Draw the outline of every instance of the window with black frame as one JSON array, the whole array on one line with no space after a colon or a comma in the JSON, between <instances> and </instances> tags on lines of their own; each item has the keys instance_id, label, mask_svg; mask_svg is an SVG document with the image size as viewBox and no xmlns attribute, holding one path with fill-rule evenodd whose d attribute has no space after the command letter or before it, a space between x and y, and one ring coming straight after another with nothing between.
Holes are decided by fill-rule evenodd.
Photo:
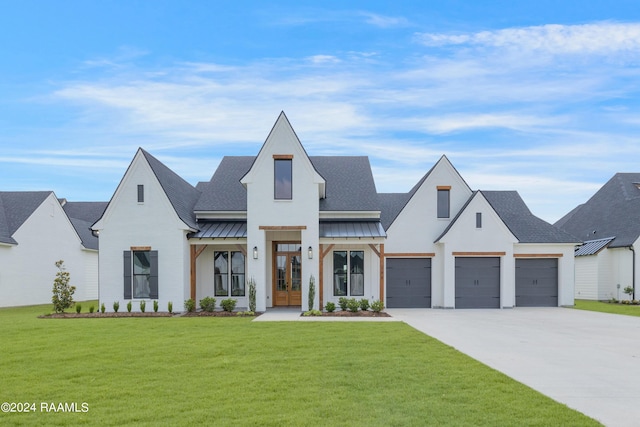
<instances>
[{"instance_id":1,"label":"window with black frame","mask_svg":"<svg viewBox=\"0 0 640 427\"><path fill-rule=\"evenodd\" d=\"M234 296L245 296L245 257L242 251L214 251L214 295L223 297Z\"/></svg>"},{"instance_id":2,"label":"window with black frame","mask_svg":"<svg viewBox=\"0 0 640 427\"><path fill-rule=\"evenodd\" d=\"M334 287L334 296L364 296L364 251L333 251Z\"/></svg>"}]
</instances>

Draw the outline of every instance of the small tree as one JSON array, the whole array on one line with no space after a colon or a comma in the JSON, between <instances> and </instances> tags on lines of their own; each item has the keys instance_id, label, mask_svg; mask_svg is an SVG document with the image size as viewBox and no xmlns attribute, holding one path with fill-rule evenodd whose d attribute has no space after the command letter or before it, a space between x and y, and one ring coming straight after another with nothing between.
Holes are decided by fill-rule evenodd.
<instances>
[{"instance_id":1,"label":"small tree","mask_svg":"<svg viewBox=\"0 0 640 427\"><path fill-rule=\"evenodd\" d=\"M69 285L70 279L70 273L65 269L63 260L60 260L54 263L59 270L56 274L53 286L52 294L52 300L54 307L55 313L63 313L65 309L72 307L74 303L73 299L73 295L77 287Z\"/></svg>"},{"instance_id":2,"label":"small tree","mask_svg":"<svg viewBox=\"0 0 640 427\"><path fill-rule=\"evenodd\" d=\"M256 309L256 285L255 280L252 276L248 283L249 291L249 310L255 313Z\"/></svg>"},{"instance_id":3,"label":"small tree","mask_svg":"<svg viewBox=\"0 0 640 427\"><path fill-rule=\"evenodd\" d=\"M623 292L628 295L630 300L633 299L633 293L634 289L632 286L628 286L623 289Z\"/></svg>"},{"instance_id":4,"label":"small tree","mask_svg":"<svg viewBox=\"0 0 640 427\"><path fill-rule=\"evenodd\" d=\"M313 275L311 275L310 278L309 282L308 303L308 310L313 310L314 306L315 294L315 279Z\"/></svg>"}]
</instances>

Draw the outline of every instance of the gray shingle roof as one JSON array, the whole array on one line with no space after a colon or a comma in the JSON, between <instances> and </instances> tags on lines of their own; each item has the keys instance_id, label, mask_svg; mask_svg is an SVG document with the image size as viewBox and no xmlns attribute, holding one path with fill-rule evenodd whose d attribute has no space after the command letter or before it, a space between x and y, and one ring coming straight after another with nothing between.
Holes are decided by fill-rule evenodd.
<instances>
[{"instance_id":1,"label":"gray shingle roof","mask_svg":"<svg viewBox=\"0 0 640 427\"><path fill-rule=\"evenodd\" d=\"M363 156L311 156L310 160L317 171L326 181L326 197L320 200L320 211L375 211L379 210L378 198L368 158ZM226 156L221 161L211 180L207 185L199 184L203 194L195 205L195 211L246 211L247 207L246 196L246 190L239 180L246 174L253 164L255 157L251 156Z\"/></svg>"},{"instance_id":2,"label":"gray shingle roof","mask_svg":"<svg viewBox=\"0 0 640 427\"><path fill-rule=\"evenodd\" d=\"M320 200L320 211L376 211L380 210L377 193L368 157L364 156L311 156L310 159L317 171L326 181L326 197Z\"/></svg>"},{"instance_id":3,"label":"gray shingle roof","mask_svg":"<svg viewBox=\"0 0 640 427\"><path fill-rule=\"evenodd\" d=\"M199 198L201 193L190 184L146 151L142 149L140 149L157 178L175 211L182 221L193 230L198 228L195 217L194 210L194 206Z\"/></svg>"},{"instance_id":4,"label":"gray shingle roof","mask_svg":"<svg viewBox=\"0 0 640 427\"><path fill-rule=\"evenodd\" d=\"M385 230L387 230L405 206L411 197L411 193L379 193L378 196L379 204L381 212L381 223Z\"/></svg>"},{"instance_id":5,"label":"gray shingle roof","mask_svg":"<svg viewBox=\"0 0 640 427\"><path fill-rule=\"evenodd\" d=\"M65 202L63 208L70 220L81 240L84 247L88 249L98 249L98 238L93 235L90 228L102 215L109 202Z\"/></svg>"},{"instance_id":6,"label":"gray shingle roof","mask_svg":"<svg viewBox=\"0 0 640 427\"><path fill-rule=\"evenodd\" d=\"M640 190L636 184L640 182L640 173L617 173L584 204L573 210L554 225L565 231L575 235L582 240L587 241L605 237L616 236L609 248L631 246L640 237Z\"/></svg>"},{"instance_id":7,"label":"gray shingle roof","mask_svg":"<svg viewBox=\"0 0 640 427\"><path fill-rule=\"evenodd\" d=\"M246 211L247 207L246 190L240 180L247 172L253 163L255 156L224 156L208 184L198 184L202 189L202 193L194 208L197 211Z\"/></svg>"},{"instance_id":8,"label":"gray shingle roof","mask_svg":"<svg viewBox=\"0 0 640 427\"><path fill-rule=\"evenodd\" d=\"M532 214L520 196L516 191L483 191L481 192L505 224L519 241L521 243L576 243L580 240L572 235L555 227Z\"/></svg>"},{"instance_id":9,"label":"gray shingle roof","mask_svg":"<svg viewBox=\"0 0 640 427\"><path fill-rule=\"evenodd\" d=\"M43 202L53 192L49 191L41 191L37 192L0 192L0 242L12 244L18 244L12 236L29 217Z\"/></svg>"}]
</instances>

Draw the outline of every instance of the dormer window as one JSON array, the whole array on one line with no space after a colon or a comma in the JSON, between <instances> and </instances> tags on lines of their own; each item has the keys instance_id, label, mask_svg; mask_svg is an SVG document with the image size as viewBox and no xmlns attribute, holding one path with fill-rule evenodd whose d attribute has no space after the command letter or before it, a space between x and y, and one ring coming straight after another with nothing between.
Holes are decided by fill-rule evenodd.
<instances>
[{"instance_id":1,"label":"dormer window","mask_svg":"<svg viewBox=\"0 0 640 427\"><path fill-rule=\"evenodd\" d=\"M274 198L277 200L292 200L292 163L293 155L274 155Z\"/></svg>"},{"instance_id":2,"label":"dormer window","mask_svg":"<svg viewBox=\"0 0 640 427\"><path fill-rule=\"evenodd\" d=\"M450 218L450 186L437 186L437 218Z\"/></svg>"}]
</instances>

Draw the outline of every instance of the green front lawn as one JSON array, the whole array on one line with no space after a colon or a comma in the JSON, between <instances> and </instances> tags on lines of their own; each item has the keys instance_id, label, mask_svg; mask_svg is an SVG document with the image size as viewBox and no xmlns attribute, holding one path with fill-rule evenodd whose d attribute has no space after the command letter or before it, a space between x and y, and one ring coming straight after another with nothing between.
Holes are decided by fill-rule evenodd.
<instances>
[{"instance_id":1,"label":"green front lawn","mask_svg":"<svg viewBox=\"0 0 640 427\"><path fill-rule=\"evenodd\" d=\"M574 308L584 310L626 315L640 316L640 305L629 305L587 300L575 300L575 304Z\"/></svg>"},{"instance_id":2,"label":"green front lawn","mask_svg":"<svg viewBox=\"0 0 640 427\"><path fill-rule=\"evenodd\" d=\"M41 306L0 310L0 402L35 402L36 413L0 413L0 425L68 425L72 424L135 425L373 425L515 425L598 425L595 421L524 386L402 323L336 322L253 322L248 318L178 318L36 319L37 315L51 309ZM88 413L40 413L41 402L88 404Z\"/></svg>"}]
</instances>

